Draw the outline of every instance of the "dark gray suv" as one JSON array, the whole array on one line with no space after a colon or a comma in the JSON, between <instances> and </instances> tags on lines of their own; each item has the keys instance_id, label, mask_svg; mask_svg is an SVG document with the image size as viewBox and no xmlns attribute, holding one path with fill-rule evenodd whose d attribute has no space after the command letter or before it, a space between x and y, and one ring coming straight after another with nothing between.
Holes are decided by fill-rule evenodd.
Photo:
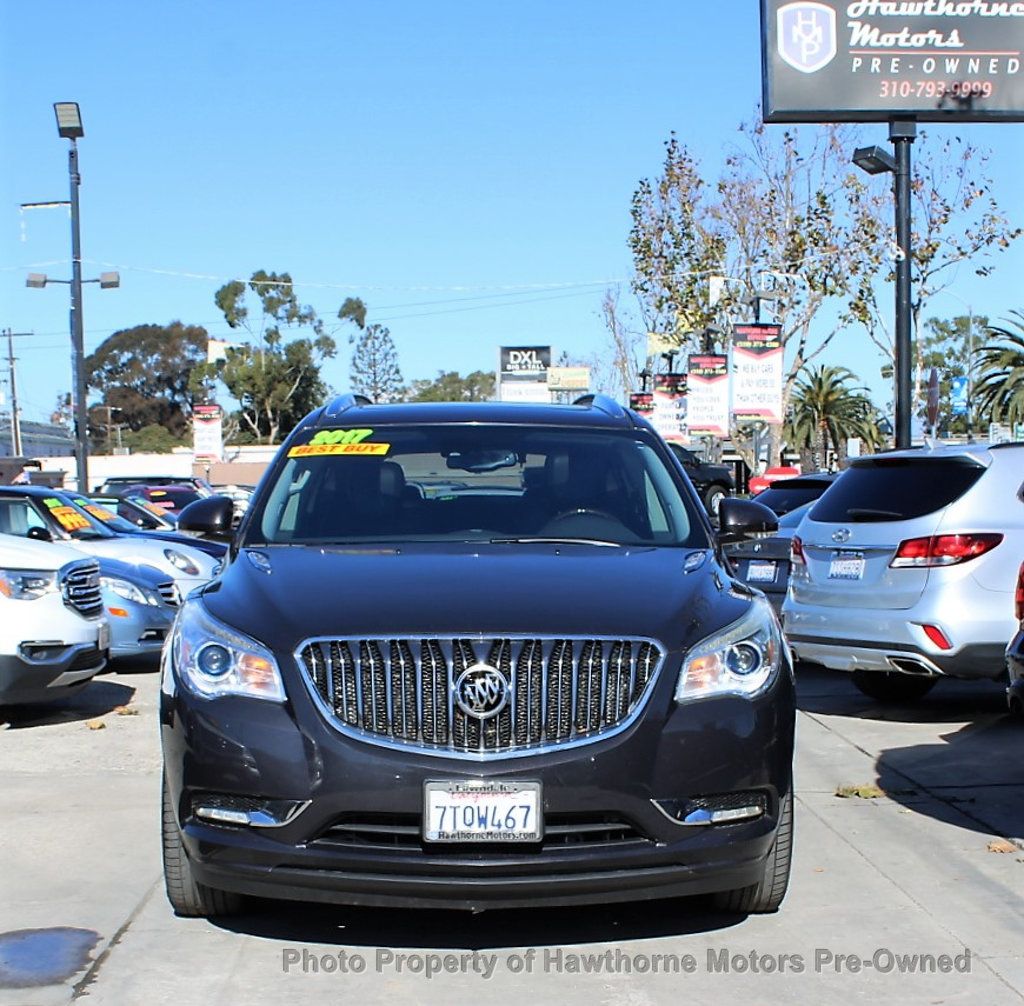
<instances>
[{"instance_id":1,"label":"dark gray suv","mask_svg":"<svg viewBox=\"0 0 1024 1006\"><path fill-rule=\"evenodd\" d=\"M773 911L787 891L791 846L794 689L790 656L770 604L731 575L702 504L654 430L635 414L601 397L566 407L491 403L372 405L347 396L308 416L282 445L235 537L222 575L183 605L164 655L161 712L164 776L163 842L167 892L177 913L196 916L232 911L244 895L388 906L445 906L469 909L632 900L710 893L734 911ZM722 537L774 529L772 512L748 501L725 500L721 509ZM178 526L206 534L230 533L231 501L216 497L192 503Z\"/></svg>"}]
</instances>

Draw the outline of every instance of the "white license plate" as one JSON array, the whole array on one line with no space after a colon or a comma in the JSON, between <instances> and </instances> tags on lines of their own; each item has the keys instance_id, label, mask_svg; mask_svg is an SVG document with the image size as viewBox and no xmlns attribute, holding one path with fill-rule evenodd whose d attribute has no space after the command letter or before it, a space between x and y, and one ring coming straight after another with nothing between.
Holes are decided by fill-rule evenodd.
<instances>
[{"instance_id":1,"label":"white license plate","mask_svg":"<svg viewBox=\"0 0 1024 1006\"><path fill-rule=\"evenodd\" d=\"M477 781L429 781L425 783L423 826L424 842L440 843L475 842L538 842L542 839L541 800L541 786L539 782L481 780Z\"/></svg>"},{"instance_id":2,"label":"white license plate","mask_svg":"<svg viewBox=\"0 0 1024 1006\"><path fill-rule=\"evenodd\" d=\"M863 576L865 563L863 556L841 556L832 559L829 566L828 579L860 580Z\"/></svg>"},{"instance_id":3,"label":"white license plate","mask_svg":"<svg viewBox=\"0 0 1024 1006\"><path fill-rule=\"evenodd\" d=\"M100 623L97 645L98 649L103 650L108 649L110 644L110 631L109 624L105 621Z\"/></svg>"},{"instance_id":4,"label":"white license plate","mask_svg":"<svg viewBox=\"0 0 1024 1006\"><path fill-rule=\"evenodd\" d=\"M776 572L777 566L774 561L751 561L748 566L746 578L748 582L774 582L776 578Z\"/></svg>"}]
</instances>

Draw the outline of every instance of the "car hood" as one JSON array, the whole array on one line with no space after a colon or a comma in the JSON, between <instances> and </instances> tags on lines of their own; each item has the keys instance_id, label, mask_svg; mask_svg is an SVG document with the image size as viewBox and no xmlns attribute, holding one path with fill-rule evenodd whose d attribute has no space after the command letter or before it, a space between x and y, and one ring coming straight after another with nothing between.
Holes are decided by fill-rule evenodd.
<instances>
[{"instance_id":1,"label":"car hood","mask_svg":"<svg viewBox=\"0 0 1024 1006\"><path fill-rule=\"evenodd\" d=\"M279 650L289 651L307 637L340 635L374 636L471 634L651 637L672 649L686 647L740 616L748 604L742 588L728 578L709 551L674 548L612 548L584 545L465 545L359 548L296 546L242 550L221 576L203 591L203 600L215 617Z\"/></svg>"},{"instance_id":2,"label":"car hood","mask_svg":"<svg viewBox=\"0 0 1024 1006\"><path fill-rule=\"evenodd\" d=\"M199 569L198 577L207 579L212 576L216 561L208 554L188 546L149 539L133 535L90 539L76 542L76 547L95 556L103 556L138 565L149 565L177 579L183 579L183 573L170 563L164 553L164 549L172 549L186 555Z\"/></svg>"},{"instance_id":3,"label":"car hood","mask_svg":"<svg viewBox=\"0 0 1024 1006\"><path fill-rule=\"evenodd\" d=\"M85 552L59 543L30 539L15 535L0 534L0 568L55 570L70 562L90 558Z\"/></svg>"}]
</instances>

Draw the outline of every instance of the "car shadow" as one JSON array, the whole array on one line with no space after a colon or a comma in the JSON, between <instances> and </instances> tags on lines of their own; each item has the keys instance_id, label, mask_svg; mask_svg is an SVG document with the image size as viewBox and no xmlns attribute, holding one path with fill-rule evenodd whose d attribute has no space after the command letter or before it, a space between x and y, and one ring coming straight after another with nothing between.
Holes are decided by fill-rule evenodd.
<instances>
[{"instance_id":1,"label":"car shadow","mask_svg":"<svg viewBox=\"0 0 1024 1006\"><path fill-rule=\"evenodd\" d=\"M44 703L0 707L0 728L11 729L20 729L93 719L104 715L119 707L128 705L134 696L136 689L128 685L102 678L94 678L80 691L64 698Z\"/></svg>"},{"instance_id":2,"label":"car shadow","mask_svg":"<svg viewBox=\"0 0 1024 1006\"><path fill-rule=\"evenodd\" d=\"M452 910L405 910L270 902L254 899L251 913L210 920L214 925L229 931L263 939L286 942L404 949L475 950L615 943L718 931L740 924L747 916L710 911L705 898L680 898L655 901L610 904L599 906L514 909L476 913Z\"/></svg>"},{"instance_id":3,"label":"car shadow","mask_svg":"<svg viewBox=\"0 0 1024 1006\"><path fill-rule=\"evenodd\" d=\"M1022 724L1006 714L969 723L941 736L940 741L885 749L876 757L877 786L908 810L968 830L1016 839L1016 844L1024 853L1024 767L1020 755L1024 732Z\"/></svg>"},{"instance_id":4,"label":"car shadow","mask_svg":"<svg viewBox=\"0 0 1024 1006\"><path fill-rule=\"evenodd\" d=\"M924 698L904 703L881 703L861 693L854 685L848 673L831 670L813 664L799 663L796 670L798 708L804 712L908 723L961 723L965 720L1004 715L1007 709L1004 683L1000 681L969 681L943 678Z\"/></svg>"}]
</instances>

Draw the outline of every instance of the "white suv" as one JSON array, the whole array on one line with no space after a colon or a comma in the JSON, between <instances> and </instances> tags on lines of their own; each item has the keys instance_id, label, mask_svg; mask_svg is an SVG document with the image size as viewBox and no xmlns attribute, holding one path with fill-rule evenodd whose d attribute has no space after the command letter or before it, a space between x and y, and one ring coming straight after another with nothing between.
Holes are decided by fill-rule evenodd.
<instances>
[{"instance_id":1,"label":"white suv","mask_svg":"<svg viewBox=\"0 0 1024 1006\"><path fill-rule=\"evenodd\" d=\"M785 631L797 658L853 673L855 685L875 699L908 700L924 695L942 676L995 680L1003 674L1006 644L1015 631L1014 592L1020 557L1024 552L1024 444L978 445L902 451L858 458L812 507L793 537L789 592L783 608Z\"/></svg>"},{"instance_id":2,"label":"white suv","mask_svg":"<svg viewBox=\"0 0 1024 1006\"><path fill-rule=\"evenodd\" d=\"M86 683L105 666L109 647L109 628L102 616L99 567L95 559L61 545L0 534L0 705L26 704L63 697Z\"/></svg>"}]
</instances>

